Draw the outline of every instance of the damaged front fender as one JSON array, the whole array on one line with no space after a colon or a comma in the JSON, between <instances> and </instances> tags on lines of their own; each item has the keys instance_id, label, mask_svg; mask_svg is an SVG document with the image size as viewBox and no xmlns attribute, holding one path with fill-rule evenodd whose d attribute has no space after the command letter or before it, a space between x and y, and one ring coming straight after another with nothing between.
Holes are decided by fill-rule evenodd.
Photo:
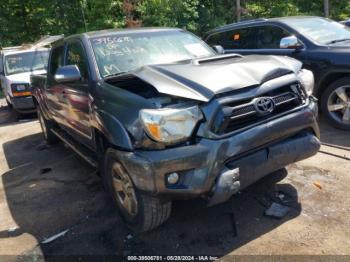
<instances>
[{"instance_id":1,"label":"damaged front fender","mask_svg":"<svg viewBox=\"0 0 350 262\"><path fill-rule=\"evenodd\" d=\"M121 123L112 115L102 110L98 110L94 112L94 127L102 133L107 139L109 143L117 147L130 151L133 149L133 146L130 138L127 132Z\"/></svg>"}]
</instances>

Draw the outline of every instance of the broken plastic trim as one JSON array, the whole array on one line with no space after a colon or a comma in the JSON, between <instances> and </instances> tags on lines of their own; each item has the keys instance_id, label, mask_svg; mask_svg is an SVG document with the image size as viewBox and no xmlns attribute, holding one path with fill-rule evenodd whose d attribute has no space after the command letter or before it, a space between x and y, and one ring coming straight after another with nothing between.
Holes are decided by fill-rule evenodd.
<instances>
[{"instance_id":1,"label":"broken plastic trim","mask_svg":"<svg viewBox=\"0 0 350 262\"><path fill-rule=\"evenodd\" d=\"M240 188L239 175L239 168L234 168L236 169L225 169L219 176L215 186L213 190L213 194L208 203L208 206L212 206L226 201L234 194L238 192Z\"/></svg>"}]
</instances>

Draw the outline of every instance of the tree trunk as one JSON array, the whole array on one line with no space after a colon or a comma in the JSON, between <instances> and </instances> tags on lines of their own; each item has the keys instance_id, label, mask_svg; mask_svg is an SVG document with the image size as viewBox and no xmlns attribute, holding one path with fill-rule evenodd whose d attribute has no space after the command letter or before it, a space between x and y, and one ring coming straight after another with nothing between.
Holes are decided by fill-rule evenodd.
<instances>
[{"instance_id":1,"label":"tree trunk","mask_svg":"<svg viewBox=\"0 0 350 262\"><path fill-rule=\"evenodd\" d=\"M241 9L240 0L236 0L236 12L237 22L241 21Z\"/></svg>"},{"instance_id":2,"label":"tree trunk","mask_svg":"<svg viewBox=\"0 0 350 262\"><path fill-rule=\"evenodd\" d=\"M324 0L324 15L325 17L329 17L329 0Z\"/></svg>"}]
</instances>

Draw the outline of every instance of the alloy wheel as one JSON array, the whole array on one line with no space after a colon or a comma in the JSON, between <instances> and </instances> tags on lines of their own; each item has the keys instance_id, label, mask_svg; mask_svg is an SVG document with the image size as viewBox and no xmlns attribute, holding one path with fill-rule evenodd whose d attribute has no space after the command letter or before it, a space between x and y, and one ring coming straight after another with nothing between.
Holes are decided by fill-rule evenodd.
<instances>
[{"instance_id":1,"label":"alloy wheel","mask_svg":"<svg viewBox=\"0 0 350 262\"><path fill-rule=\"evenodd\" d=\"M350 123L350 86L342 86L337 88L330 94L330 95L328 99L327 107L330 114L333 119L339 123L349 125Z\"/></svg>"},{"instance_id":2,"label":"alloy wheel","mask_svg":"<svg viewBox=\"0 0 350 262\"><path fill-rule=\"evenodd\" d=\"M126 172L123 168L119 163L114 163L112 169L113 187L115 191L116 196L119 202L122 206L129 216L133 217L137 215L138 208L138 204L136 196L136 193L132 182L130 178Z\"/></svg>"}]
</instances>

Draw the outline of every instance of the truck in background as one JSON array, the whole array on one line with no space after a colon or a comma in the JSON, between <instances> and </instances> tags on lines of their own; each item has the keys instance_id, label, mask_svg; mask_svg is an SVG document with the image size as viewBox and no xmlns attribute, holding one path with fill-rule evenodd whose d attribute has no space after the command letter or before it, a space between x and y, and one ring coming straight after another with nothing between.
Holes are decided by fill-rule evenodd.
<instances>
[{"instance_id":1,"label":"truck in background","mask_svg":"<svg viewBox=\"0 0 350 262\"><path fill-rule=\"evenodd\" d=\"M0 76L2 89L8 106L12 108L17 112L21 114L24 113L29 113L35 111L35 108L31 93L30 78L30 74L42 74L46 72L49 50L48 48L39 48L41 49L18 50L13 50L4 52L2 61L3 63L2 70Z\"/></svg>"},{"instance_id":2,"label":"truck in background","mask_svg":"<svg viewBox=\"0 0 350 262\"><path fill-rule=\"evenodd\" d=\"M26 44L19 46L3 48L0 54L0 84L8 106L14 109L18 115L27 113L31 113L35 111L35 107L32 96L32 92L30 82L30 76L34 74L45 74L47 66L50 48L49 47L50 44L63 36L47 36L32 44Z\"/></svg>"}]
</instances>

